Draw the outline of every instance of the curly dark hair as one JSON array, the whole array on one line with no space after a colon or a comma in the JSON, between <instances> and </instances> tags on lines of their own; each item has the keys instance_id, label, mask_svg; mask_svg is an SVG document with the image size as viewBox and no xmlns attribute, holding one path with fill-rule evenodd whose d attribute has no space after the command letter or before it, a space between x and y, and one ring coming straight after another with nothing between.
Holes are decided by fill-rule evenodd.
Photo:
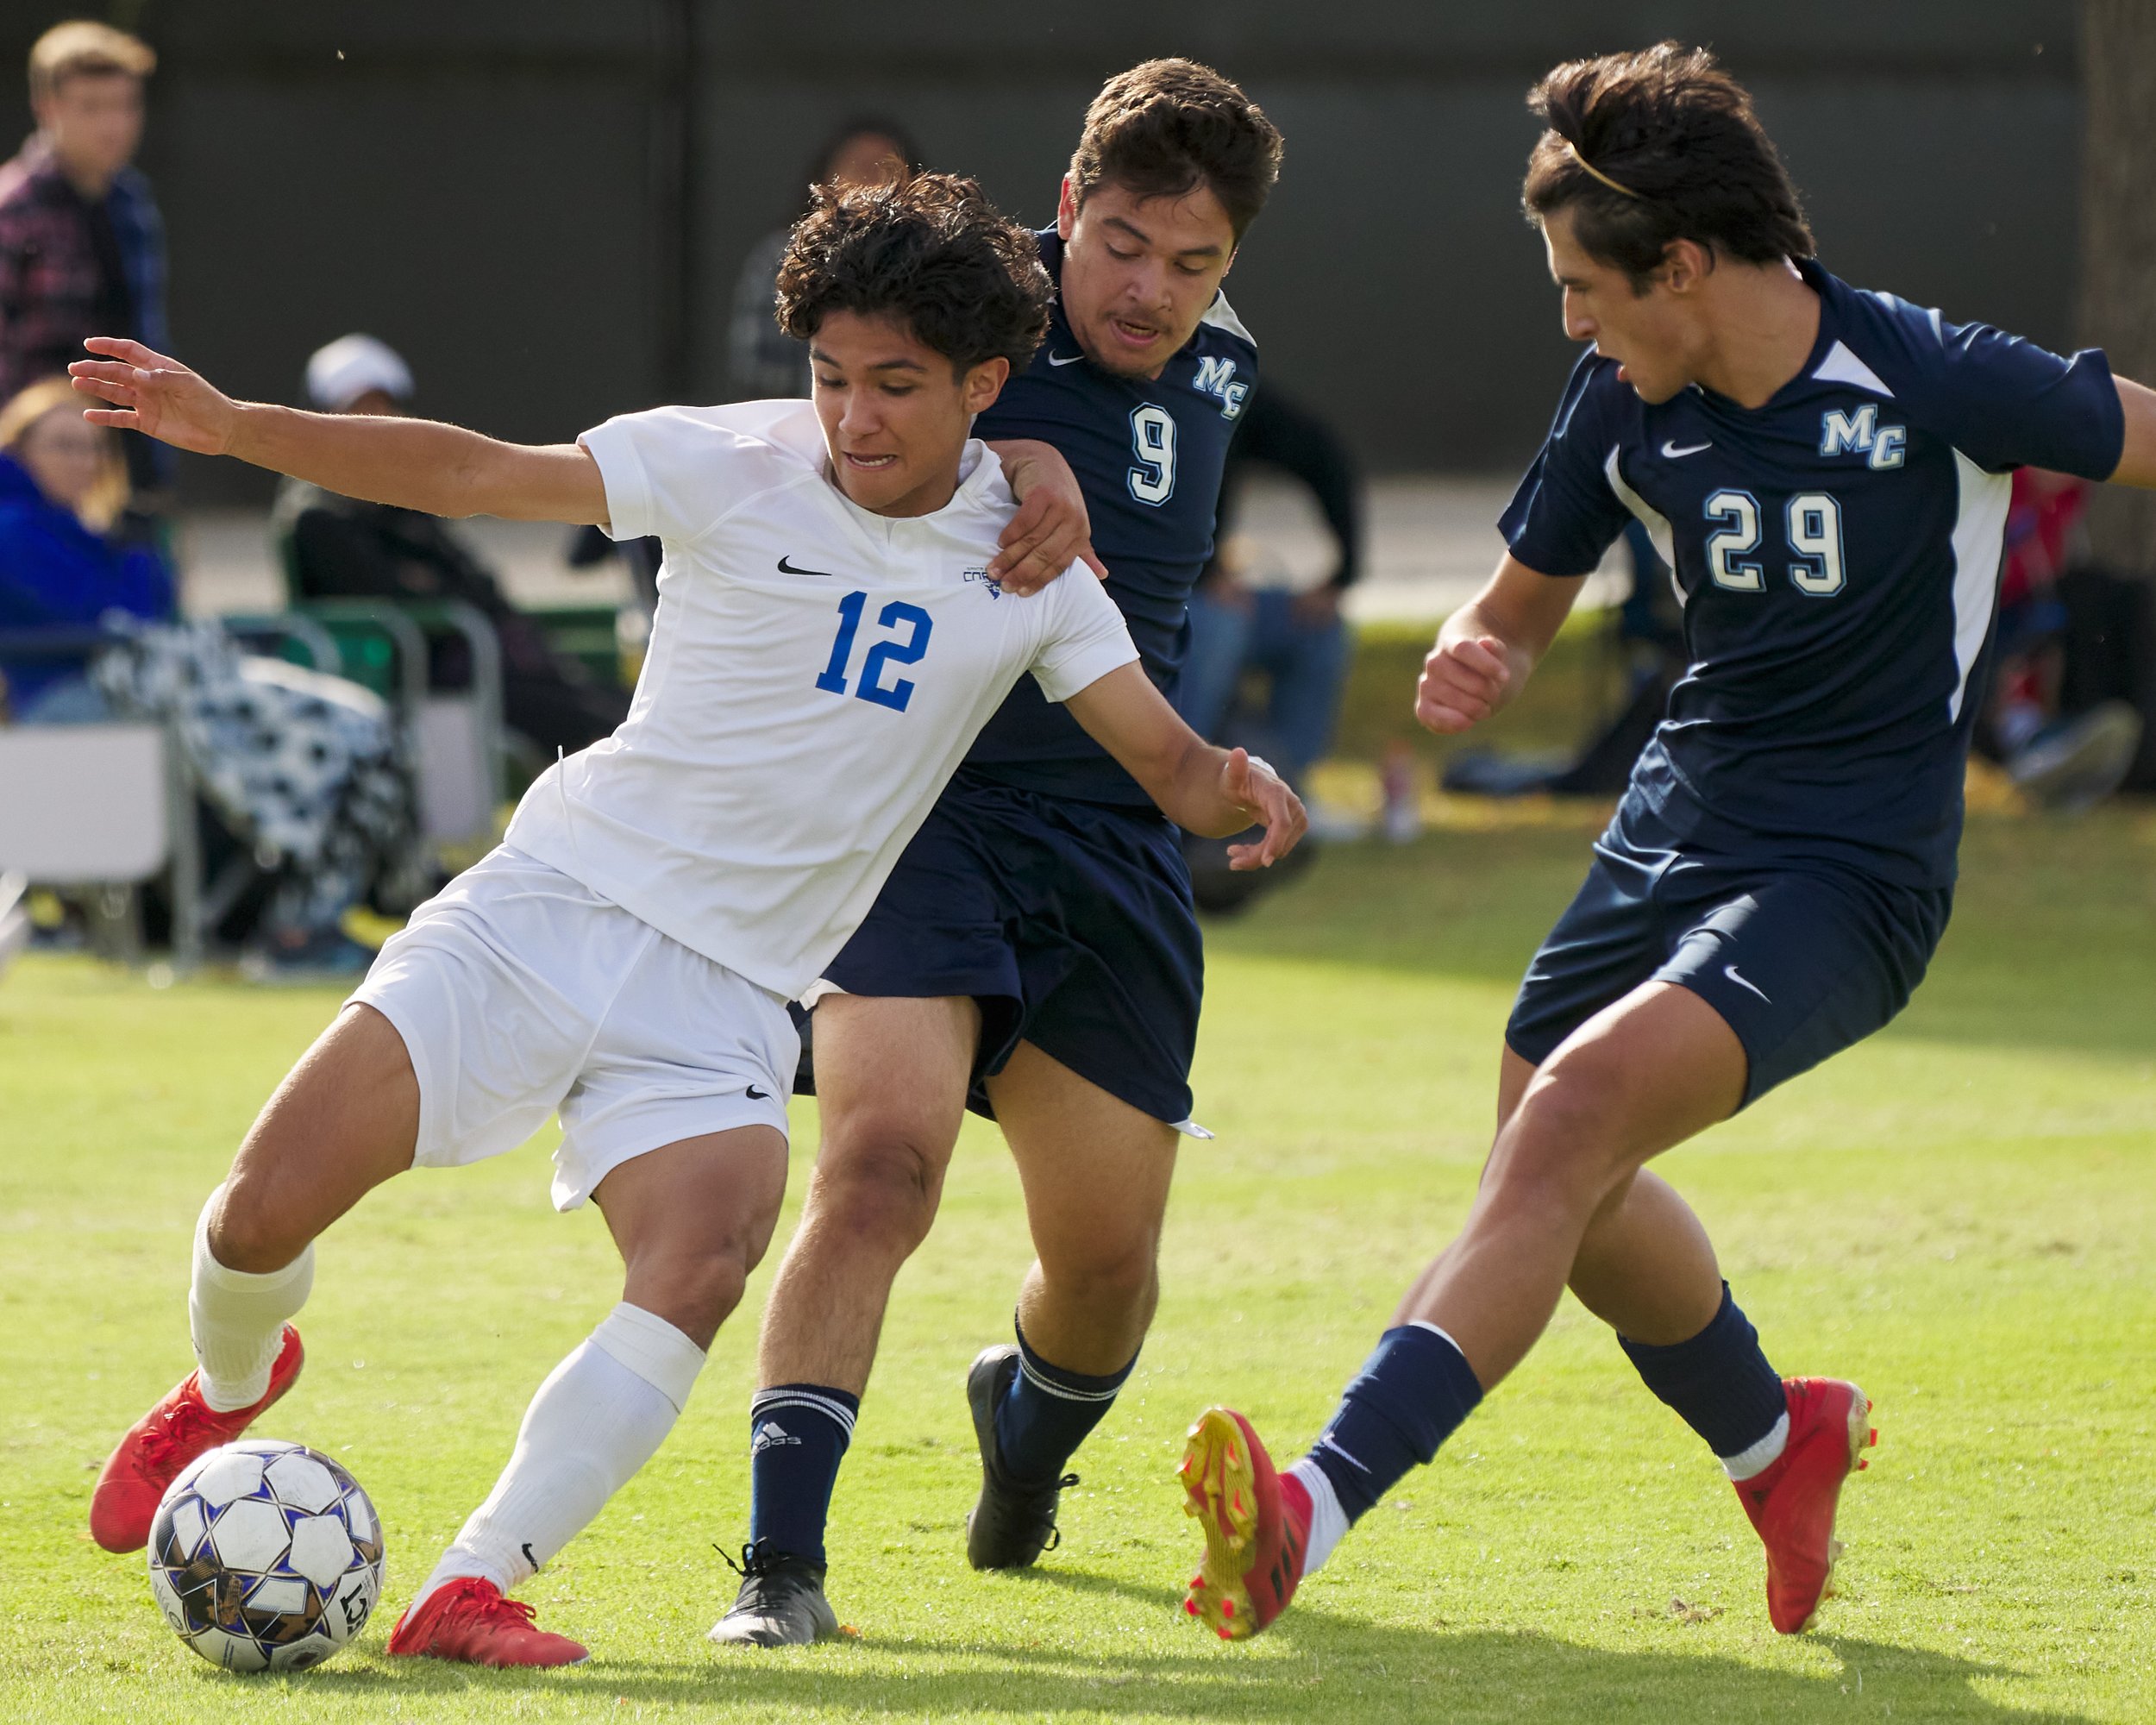
<instances>
[{"instance_id":1,"label":"curly dark hair","mask_svg":"<svg viewBox=\"0 0 2156 1725\"><path fill-rule=\"evenodd\" d=\"M1666 41L1645 50L1569 62L1552 69L1530 92L1527 104L1548 128L1533 147L1523 189L1523 205L1535 223L1561 208L1572 210L1575 234L1589 255L1626 271L1636 292L1644 292L1673 241L1686 238L1741 261L1760 264L1811 257L1815 247L1796 189L1753 110L1749 94L1707 51Z\"/></svg>"},{"instance_id":2,"label":"curly dark hair","mask_svg":"<svg viewBox=\"0 0 2156 1725\"><path fill-rule=\"evenodd\" d=\"M1281 135L1260 108L1233 82L1211 68L1185 58L1145 61L1106 81L1090 105L1068 172L1079 203L1102 181L1119 185L1138 198L1182 196L1206 185L1226 210L1238 242L1259 212L1278 177L1283 148Z\"/></svg>"},{"instance_id":3,"label":"curly dark hair","mask_svg":"<svg viewBox=\"0 0 2156 1725\"><path fill-rule=\"evenodd\" d=\"M812 339L825 317L836 310L897 318L922 342L950 360L957 376L993 358L1006 358L1015 373L1027 366L1046 331L1052 289L1031 232L999 212L973 179L924 172L889 186L813 189L811 208L793 229L777 276L776 312L781 329L797 339Z\"/></svg>"}]
</instances>

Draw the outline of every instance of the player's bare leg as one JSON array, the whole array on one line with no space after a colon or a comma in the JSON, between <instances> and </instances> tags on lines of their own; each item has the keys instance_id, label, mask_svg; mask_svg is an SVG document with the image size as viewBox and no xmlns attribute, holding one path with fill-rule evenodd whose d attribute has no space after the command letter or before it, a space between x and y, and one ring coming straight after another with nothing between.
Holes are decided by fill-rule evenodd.
<instances>
[{"instance_id":1,"label":"player's bare leg","mask_svg":"<svg viewBox=\"0 0 2156 1725\"><path fill-rule=\"evenodd\" d=\"M1486 1392L1508 1374L1547 1326L1595 1215L1648 1159L1733 1114L1742 1101L1747 1070L1745 1051L1725 1020L1694 993L1676 985L1650 982L1582 1026L1536 1072L1497 1139L1460 1239L1413 1285L1397 1309L1396 1324L1432 1324L1452 1339Z\"/></svg>"},{"instance_id":2,"label":"player's bare leg","mask_svg":"<svg viewBox=\"0 0 2156 1725\"><path fill-rule=\"evenodd\" d=\"M1091 1083L1030 1044L1022 1044L988 1089L1019 1170L1037 1258L1021 1287L1016 1318L1018 1341L984 1350L968 1375L968 1391L983 1463L983 1490L968 1521L968 1558L976 1568L1024 1568L1056 1537L1056 1512L1066 1462L1107 1409L1130 1372L1157 1302L1157 1251L1178 1142L1175 1130Z\"/></svg>"},{"instance_id":3,"label":"player's bare leg","mask_svg":"<svg viewBox=\"0 0 2156 1725\"><path fill-rule=\"evenodd\" d=\"M385 1018L367 1006L348 1007L300 1059L263 1109L243 1142L226 1182L210 1195L197 1228L190 1297L191 1329L198 1366L130 1429L108 1459L92 1496L92 1536L109 1551L140 1549L165 1488L195 1456L235 1438L297 1379L304 1357L297 1332L288 1321L303 1306L312 1282L312 1240L372 1188L411 1166L418 1127L418 1087L404 1042Z\"/></svg>"},{"instance_id":4,"label":"player's bare leg","mask_svg":"<svg viewBox=\"0 0 2156 1725\"><path fill-rule=\"evenodd\" d=\"M892 1283L932 1224L961 1122L980 1028L980 1009L970 998L871 999L841 994L824 997L814 1012L821 1142L799 1220L774 1281L758 1347L761 1385L809 1383L859 1396L868 1378Z\"/></svg>"},{"instance_id":5,"label":"player's bare leg","mask_svg":"<svg viewBox=\"0 0 2156 1725\"><path fill-rule=\"evenodd\" d=\"M931 1226L963 1113L981 1019L971 998L870 998L841 994L824 997L814 1016L822 1138L802 1214L768 1301L759 1351L759 1389L751 1404L752 1522L739 1598L710 1634L717 1642L768 1646L812 1640L836 1632L836 1620L824 1596L825 1523L830 1500L874 1359L892 1283Z\"/></svg>"},{"instance_id":6,"label":"player's bare leg","mask_svg":"<svg viewBox=\"0 0 2156 1725\"><path fill-rule=\"evenodd\" d=\"M472 1515L393 1631L388 1652L492 1665L553 1665L586 1658L581 1644L535 1628L530 1608L507 1597L596 1517L607 1501L655 1452L680 1414L714 1333L738 1302L747 1276L766 1251L785 1188L786 1139L769 1126L749 1126L680 1141L618 1164L593 1191L625 1264L624 1300L543 1383L523 1417L511 1459L486 1502Z\"/></svg>"}]
</instances>

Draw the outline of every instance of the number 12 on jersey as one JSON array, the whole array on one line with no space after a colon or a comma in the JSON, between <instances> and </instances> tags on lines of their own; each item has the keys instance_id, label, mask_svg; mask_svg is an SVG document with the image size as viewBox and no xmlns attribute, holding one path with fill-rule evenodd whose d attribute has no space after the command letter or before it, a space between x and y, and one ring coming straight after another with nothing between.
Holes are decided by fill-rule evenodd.
<instances>
[{"instance_id":1,"label":"number 12 on jersey","mask_svg":"<svg viewBox=\"0 0 2156 1725\"><path fill-rule=\"evenodd\" d=\"M909 603L895 601L885 605L878 616L878 625L885 630L908 630L906 637L881 640L869 648L853 691L856 697L901 712L906 710L916 685L905 678L886 684L885 676L889 667L915 664L924 657L932 630L932 618L924 608ZM840 621L828 663L815 681L817 689L843 696L848 693L848 668L850 664L868 595L859 591L846 595L838 604Z\"/></svg>"}]
</instances>

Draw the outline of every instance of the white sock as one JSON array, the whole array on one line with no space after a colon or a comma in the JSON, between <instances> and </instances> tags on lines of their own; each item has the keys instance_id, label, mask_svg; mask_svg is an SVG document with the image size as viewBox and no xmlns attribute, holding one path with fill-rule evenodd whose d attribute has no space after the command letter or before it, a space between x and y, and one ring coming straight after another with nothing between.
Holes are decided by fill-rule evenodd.
<instances>
[{"instance_id":1,"label":"white sock","mask_svg":"<svg viewBox=\"0 0 2156 1725\"><path fill-rule=\"evenodd\" d=\"M1306 1578L1321 1567L1350 1527L1349 1520L1324 1469L1307 1456L1292 1465L1286 1471L1303 1484L1313 1505L1312 1521L1303 1560L1302 1573Z\"/></svg>"},{"instance_id":2,"label":"white sock","mask_svg":"<svg viewBox=\"0 0 2156 1725\"><path fill-rule=\"evenodd\" d=\"M660 1446L684 1406L706 1354L677 1328L650 1313L624 1302L548 1377L526 1412L509 1463L486 1502L472 1515L415 1598L415 1605L452 1578L476 1576L494 1583L505 1594L533 1574L588 1524Z\"/></svg>"},{"instance_id":3,"label":"white sock","mask_svg":"<svg viewBox=\"0 0 2156 1725\"><path fill-rule=\"evenodd\" d=\"M1741 1483L1762 1472L1780 1458L1785 1448L1789 1428L1789 1416L1785 1411L1766 1435L1735 1456L1718 1458L1732 1482Z\"/></svg>"},{"instance_id":4,"label":"white sock","mask_svg":"<svg viewBox=\"0 0 2156 1725\"><path fill-rule=\"evenodd\" d=\"M261 1275L230 1270L214 1258L208 1240L209 1219L225 1190L221 1184L205 1204L195 1232L189 1300L190 1326L202 1395L208 1406L222 1413L249 1406L266 1395L285 1322L301 1309L310 1290L315 1261L311 1244L285 1268Z\"/></svg>"}]
</instances>

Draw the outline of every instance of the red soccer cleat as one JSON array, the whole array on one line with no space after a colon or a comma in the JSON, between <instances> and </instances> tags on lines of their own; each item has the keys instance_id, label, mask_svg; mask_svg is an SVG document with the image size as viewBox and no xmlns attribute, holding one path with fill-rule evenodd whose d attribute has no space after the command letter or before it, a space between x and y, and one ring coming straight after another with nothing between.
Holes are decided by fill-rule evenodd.
<instances>
[{"instance_id":1,"label":"red soccer cleat","mask_svg":"<svg viewBox=\"0 0 2156 1725\"><path fill-rule=\"evenodd\" d=\"M304 1352L297 1328L287 1323L265 1395L253 1405L225 1413L212 1409L201 1398L197 1373L191 1372L122 1438L103 1468L93 1492L90 1515L91 1535L101 1547L116 1553L143 1548L157 1509L172 1481L197 1456L238 1439L258 1417L292 1386L304 1364Z\"/></svg>"},{"instance_id":2,"label":"red soccer cleat","mask_svg":"<svg viewBox=\"0 0 2156 1725\"><path fill-rule=\"evenodd\" d=\"M391 1656L429 1658L491 1667L551 1667L581 1663L589 1658L588 1650L573 1640L535 1628L533 1606L505 1596L492 1582L474 1577L461 1577L448 1582L400 1616L385 1649Z\"/></svg>"},{"instance_id":3,"label":"red soccer cleat","mask_svg":"<svg viewBox=\"0 0 2156 1725\"><path fill-rule=\"evenodd\" d=\"M1245 1640L1266 1628L1286 1609L1300 1581L1312 1514L1309 1496L1299 1480L1276 1473L1260 1440L1244 1416L1223 1407L1206 1411L1193 1427L1179 1473L1186 1495L1185 1512L1202 1521L1206 1550L1202 1567L1191 1582L1184 1609L1227 1640Z\"/></svg>"},{"instance_id":4,"label":"red soccer cleat","mask_svg":"<svg viewBox=\"0 0 2156 1725\"><path fill-rule=\"evenodd\" d=\"M1785 1450L1766 1470L1735 1486L1749 1517L1766 1547L1770 1619L1777 1633L1794 1635L1811 1627L1823 1602L1833 1596L1832 1571L1844 1546L1833 1535L1839 1496L1848 1476L1869 1465L1861 1453L1878 1440L1868 1418L1871 1403L1854 1383L1822 1377L1783 1380L1789 1427Z\"/></svg>"}]
</instances>

